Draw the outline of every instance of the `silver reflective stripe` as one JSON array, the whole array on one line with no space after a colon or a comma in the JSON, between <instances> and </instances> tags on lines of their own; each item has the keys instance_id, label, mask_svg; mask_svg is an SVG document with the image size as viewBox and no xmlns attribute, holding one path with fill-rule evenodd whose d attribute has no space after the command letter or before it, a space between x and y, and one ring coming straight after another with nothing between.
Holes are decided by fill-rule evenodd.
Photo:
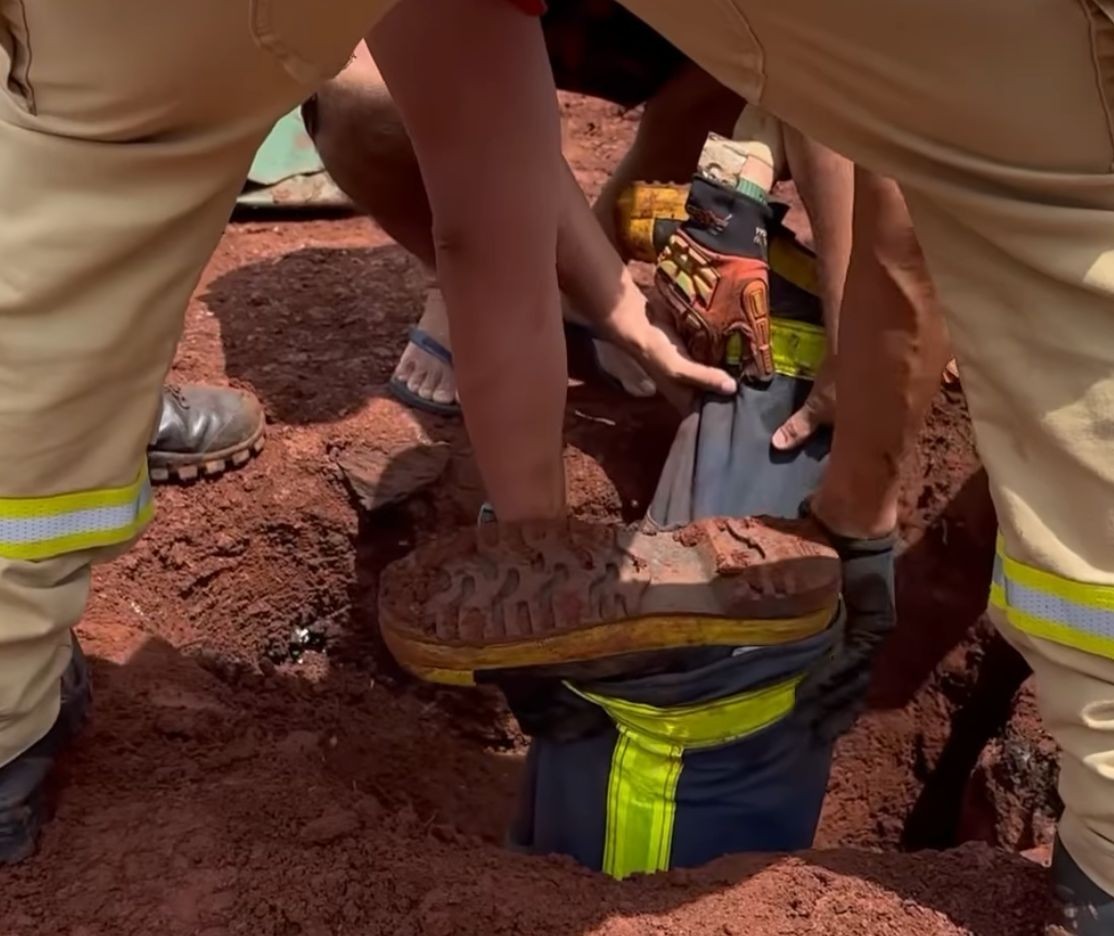
<instances>
[{"instance_id":1,"label":"silver reflective stripe","mask_svg":"<svg viewBox=\"0 0 1114 936\"><path fill-rule=\"evenodd\" d=\"M40 560L80 550L124 543L140 533L153 514L153 497L145 470L133 483L122 488L95 490L37 498L0 498L0 558L19 560Z\"/></svg>"},{"instance_id":2,"label":"silver reflective stripe","mask_svg":"<svg viewBox=\"0 0 1114 936\"><path fill-rule=\"evenodd\" d=\"M991 605L1004 611L1012 625L1025 632L1091 653L1114 657L1114 587L1081 583L1024 565L1005 556L1000 544L994 565L991 593Z\"/></svg>"},{"instance_id":3,"label":"silver reflective stripe","mask_svg":"<svg viewBox=\"0 0 1114 936\"><path fill-rule=\"evenodd\" d=\"M17 519L6 519L0 516L0 542L23 544L75 535L113 530L132 526L151 500L152 495L149 485L143 485L132 503L114 506L89 508L50 516L39 516Z\"/></svg>"}]
</instances>

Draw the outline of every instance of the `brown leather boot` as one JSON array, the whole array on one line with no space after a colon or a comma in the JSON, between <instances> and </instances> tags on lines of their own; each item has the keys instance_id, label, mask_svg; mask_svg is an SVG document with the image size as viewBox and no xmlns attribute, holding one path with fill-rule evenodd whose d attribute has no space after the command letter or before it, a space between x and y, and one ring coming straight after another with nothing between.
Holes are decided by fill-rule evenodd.
<instances>
[{"instance_id":1,"label":"brown leather boot","mask_svg":"<svg viewBox=\"0 0 1114 936\"><path fill-rule=\"evenodd\" d=\"M165 386L157 430L148 448L149 475L153 483L193 481L200 476L214 476L244 464L262 449L264 442L265 418L262 406L258 399L245 391L205 385Z\"/></svg>"}]
</instances>

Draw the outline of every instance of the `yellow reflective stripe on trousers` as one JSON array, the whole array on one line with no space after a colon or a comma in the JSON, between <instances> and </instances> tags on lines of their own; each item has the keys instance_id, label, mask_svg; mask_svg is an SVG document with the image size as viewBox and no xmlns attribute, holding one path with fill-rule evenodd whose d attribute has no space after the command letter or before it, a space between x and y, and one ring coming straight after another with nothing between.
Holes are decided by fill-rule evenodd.
<instances>
[{"instance_id":1,"label":"yellow reflective stripe on trousers","mask_svg":"<svg viewBox=\"0 0 1114 936\"><path fill-rule=\"evenodd\" d=\"M135 481L125 487L69 493L38 498L0 498L0 558L15 560L40 560L80 550L123 543L138 535L152 518L154 507L145 465Z\"/></svg>"},{"instance_id":2,"label":"yellow reflective stripe on trousers","mask_svg":"<svg viewBox=\"0 0 1114 936\"><path fill-rule=\"evenodd\" d=\"M683 746L657 742L621 726L612 757L607 796L607 818L602 871L619 880L634 874L665 870L669 867L676 810L676 791L682 768Z\"/></svg>"},{"instance_id":3,"label":"yellow reflective stripe on trousers","mask_svg":"<svg viewBox=\"0 0 1114 936\"><path fill-rule=\"evenodd\" d=\"M617 725L618 735L612 758L607 795L607 811L603 871L619 880L635 873L651 873L669 868L676 808L676 792L686 751L718 746L737 741L775 723L793 711L799 676L775 684L711 702L665 708L590 693L566 683L570 690L602 707Z\"/></svg>"},{"instance_id":4,"label":"yellow reflective stripe on trousers","mask_svg":"<svg viewBox=\"0 0 1114 936\"><path fill-rule=\"evenodd\" d=\"M990 605L1004 612L1009 623L1020 631L1086 652L1114 659L1114 586L1083 583L1062 577L1024 564L1006 555L1003 541L999 538L990 595Z\"/></svg>"},{"instance_id":5,"label":"yellow reflective stripe on trousers","mask_svg":"<svg viewBox=\"0 0 1114 936\"><path fill-rule=\"evenodd\" d=\"M785 716L794 708L796 688L802 677L796 677L771 685L709 702L665 708L589 693L567 682L570 690L603 708L617 725L637 735L667 744L678 744L690 749L722 745L754 733Z\"/></svg>"},{"instance_id":6,"label":"yellow reflective stripe on trousers","mask_svg":"<svg viewBox=\"0 0 1114 936\"><path fill-rule=\"evenodd\" d=\"M775 371L785 376L810 380L814 380L826 354L826 336L823 328L809 323L774 316L771 320L771 347Z\"/></svg>"},{"instance_id":7,"label":"yellow reflective stripe on trousers","mask_svg":"<svg viewBox=\"0 0 1114 936\"><path fill-rule=\"evenodd\" d=\"M826 354L826 341L824 329L818 325L774 316L771 322L771 340L775 371L785 376L813 380ZM771 271L798 288L814 296L819 297L819 285L817 277L815 256L801 245L789 234L781 232L772 236L769 247L769 263Z\"/></svg>"}]
</instances>

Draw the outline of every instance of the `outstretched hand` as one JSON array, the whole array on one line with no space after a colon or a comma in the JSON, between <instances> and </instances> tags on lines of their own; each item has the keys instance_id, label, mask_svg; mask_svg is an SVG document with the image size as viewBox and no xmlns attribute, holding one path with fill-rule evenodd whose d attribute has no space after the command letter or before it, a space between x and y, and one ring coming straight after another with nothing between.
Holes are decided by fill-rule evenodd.
<instances>
[{"instance_id":1,"label":"outstretched hand","mask_svg":"<svg viewBox=\"0 0 1114 936\"><path fill-rule=\"evenodd\" d=\"M664 316L652 314L648 303L644 299L641 303L624 302L608 320L597 325L604 336L627 351L649 374L665 397L683 412L689 409L695 396L700 393L733 394L737 391L737 380L724 370L696 362L690 357L681 340Z\"/></svg>"}]
</instances>

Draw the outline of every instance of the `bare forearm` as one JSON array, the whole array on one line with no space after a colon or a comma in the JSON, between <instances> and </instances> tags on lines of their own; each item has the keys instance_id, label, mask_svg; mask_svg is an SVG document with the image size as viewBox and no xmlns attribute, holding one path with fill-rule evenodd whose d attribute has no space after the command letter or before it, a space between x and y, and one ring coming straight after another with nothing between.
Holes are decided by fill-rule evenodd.
<instances>
[{"instance_id":1,"label":"bare forearm","mask_svg":"<svg viewBox=\"0 0 1114 936\"><path fill-rule=\"evenodd\" d=\"M561 197L561 219L557 247L557 273L561 289L576 311L593 325L602 327L623 307L641 310L645 305L645 298L590 207L571 170L565 162L562 168Z\"/></svg>"},{"instance_id":2,"label":"bare forearm","mask_svg":"<svg viewBox=\"0 0 1114 936\"><path fill-rule=\"evenodd\" d=\"M483 480L501 521L552 517L564 511L564 488L561 435L567 379L555 265L560 214L560 136L555 94L539 25L506 3L476 3L472 0L402 0L367 39L411 135L432 208L438 277L447 301L458 391Z\"/></svg>"},{"instance_id":3,"label":"bare forearm","mask_svg":"<svg viewBox=\"0 0 1114 936\"><path fill-rule=\"evenodd\" d=\"M854 167L850 161L788 126L783 126L786 161L811 224L817 261L817 280L823 309L825 329L830 338L831 351L835 350L838 339L838 322L851 252L854 193Z\"/></svg>"},{"instance_id":4,"label":"bare forearm","mask_svg":"<svg viewBox=\"0 0 1114 936\"><path fill-rule=\"evenodd\" d=\"M837 371L838 410L831 461L814 506L820 516L838 532L858 537L886 534L896 526L901 462L913 443L939 384L949 349L945 324L900 192L896 183L856 170L854 244L841 314Z\"/></svg>"}]
</instances>

